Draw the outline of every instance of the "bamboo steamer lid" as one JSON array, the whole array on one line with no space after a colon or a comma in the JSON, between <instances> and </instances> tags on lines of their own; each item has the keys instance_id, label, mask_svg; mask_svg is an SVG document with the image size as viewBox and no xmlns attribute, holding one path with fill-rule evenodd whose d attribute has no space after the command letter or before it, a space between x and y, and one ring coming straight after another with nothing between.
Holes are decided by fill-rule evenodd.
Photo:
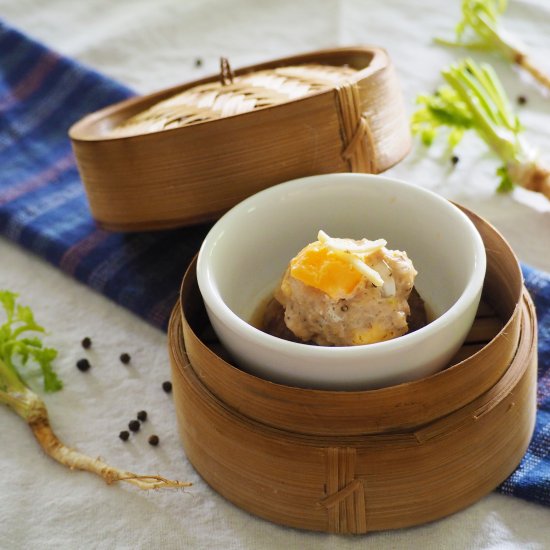
<instances>
[{"instance_id":1,"label":"bamboo steamer lid","mask_svg":"<svg viewBox=\"0 0 550 550\"><path fill-rule=\"evenodd\" d=\"M424 379L378 390L344 392L295 388L272 383L244 372L223 359L216 344L210 340L208 322L191 266L185 277L181 294L182 306L174 310L169 330L169 340L175 404L181 436L188 459L213 488L242 508L271 521L298 528L339 533L357 533L415 525L440 518L469 505L491 491L515 469L526 449L534 427L536 408L536 317L532 303L524 287L517 259L500 234L485 221L467 211L483 237L487 254L487 273L479 315L464 348L447 369Z\"/></svg>"},{"instance_id":2,"label":"bamboo steamer lid","mask_svg":"<svg viewBox=\"0 0 550 550\"><path fill-rule=\"evenodd\" d=\"M288 180L310 175L344 171L380 173L401 160L410 149L410 135L402 96L390 59L383 49L372 47L354 47L318 51L248 67L232 72L227 63L222 61L221 74L142 97L132 98L88 115L74 125L69 133L93 216L101 226L113 230L133 231L182 226L216 219L224 212L245 198L269 186Z\"/></svg>"},{"instance_id":3,"label":"bamboo steamer lid","mask_svg":"<svg viewBox=\"0 0 550 550\"><path fill-rule=\"evenodd\" d=\"M123 121L109 131L109 136L114 137L122 137L162 131L232 116L280 104L312 94L329 90L352 78L357 71L349 66L335 66L316 64L293 65L254 71L235 77L226 59L222 57L221 64L220 80L192 87L174 95Z\"/></svg>"}]
</instances>

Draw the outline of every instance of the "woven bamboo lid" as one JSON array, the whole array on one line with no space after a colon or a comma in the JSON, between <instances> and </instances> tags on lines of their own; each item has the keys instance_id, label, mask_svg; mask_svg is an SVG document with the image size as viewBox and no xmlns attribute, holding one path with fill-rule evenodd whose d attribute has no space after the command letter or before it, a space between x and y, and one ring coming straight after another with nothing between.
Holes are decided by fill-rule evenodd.
<instances>
[{"instance_id":1,"label":"woven bamboo lid","mask_svg":"<svg viewBox=\"0 0 550 550\"><path fill-rule=\"evenodd\" d=\"M93 217L100 225L111 230L133 231L183 226L216 219L234 205L258 191L281 182L310 175L340 172L380 173L401 160L410 149L409 125L400 88L390 59L385 51L377 47L363 46L319 51L277 60L232 71L226 66L220 74L145 96L129 99L91 114L76 123L69 132Z\"/></svg>"},{"instance_id":2,"label":"woven bamboo lid","mask_svg":"<svg viewBox=\"0 0 550 550\"><path fill-rule=\"evenodd\" d=\"M166 130L240 114L279 104L331 89L343 84L358 71L348 66L336 66L315 64L292 65L251 72L235 77L226 59L222 57L219 80L192 87L163 100L122 122L112 129L110 133L111 137L122 137Z\"/></svg>"}]
</instances>

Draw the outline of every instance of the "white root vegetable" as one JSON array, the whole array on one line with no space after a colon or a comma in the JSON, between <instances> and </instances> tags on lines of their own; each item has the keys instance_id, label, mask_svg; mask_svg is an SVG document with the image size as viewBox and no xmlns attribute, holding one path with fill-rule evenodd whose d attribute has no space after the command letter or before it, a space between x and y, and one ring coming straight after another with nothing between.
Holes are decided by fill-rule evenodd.
<instances>
[{"instance_id":1,"label":"white root vegetable","mask_svg":"<svg viewBox=\"0 0 550 550\"><path fill-rule=\"evenodd\" d=\"M507 8L507 0L462 0L462 18L456 27L456 40L438 38L434 40L441 45L456 46L472 49L495 51L530 74L539 83L550 90L550 76L537 66L526 46L504 28L501 24L500 18Z\"/></svg>"},{"instance_id":2,"label":"white root vegetable","mask_svg":"<svg viewBox=\"0 0 550 550\"><path fill-rule=\"evenodd\" d=\"M460 141L466 131L473 130L504 163L496 172L501 179L498 191L510 191L515 184L540 193L550 199L550 170L539 158L538 151L527 142L522 134L523 129L518 118L514 113L505 91L496 73L490 65L486 64L479 65L469 58L456 63L441 72L447 84L441 87L432 95L419 95L417 101L421 106L412 116L412 132L420 135L425 145L430 146L441 127L451 128L448 138L450 150L454 148Z\"/></svg>"},{"instance_id":3,"label":"white root vegetable","mask_svg":"<svg viewBox=\"0 0 550 550\"><path fill-rule=\"evenodd\" d=\"M63 385L53 370L52 363L58 353L54 349L43 347L40 338L25 336L29 333L39 334L44 332L44 328L37 324L30 308L18 305L16 301L17 295L5 290L0 290L0 301L6 313L6 321L0 327L0 402L6 405L19 415L27 423L39 444L47 455L72 470L76 469L90 472L100 476L108 484L121 481L129 483L143 489L176 488L189 487L191 483L170 480L158 475L140 475L110 466L101 459L91 457L67 446L57 437L51 427L46 406L43 400L28 387L22 372L31 362L40 368L43 379L44 390L50 392L60 390Z\"/></svg>"}]
</instances>

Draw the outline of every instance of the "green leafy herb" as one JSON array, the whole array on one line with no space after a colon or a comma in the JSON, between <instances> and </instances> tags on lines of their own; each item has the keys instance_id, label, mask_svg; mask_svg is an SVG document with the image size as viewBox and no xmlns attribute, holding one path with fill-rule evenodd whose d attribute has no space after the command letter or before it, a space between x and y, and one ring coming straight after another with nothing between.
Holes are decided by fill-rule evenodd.
<instances>
[{"instance_id":1,"label":"green leafy herb","mask_svg":"<svg viewBox=\"0 0 550 550\"><path fill-rule=\"evenodd\" d=\"M461 140L465 131L472 128L473 120L468 107L450 86L441 86L435 94L431 95L422 94L417 97L417 103L423 106L414 113L412 120L412 132L420 135L424 145L430 146L433 142L441 128L447 127L451 129L448 135L449 147L452 151Z\"/></svg>"},{"instance_id":2,"label":"green leafy herb","mask_svg":"<svg viewBox=\"0 0 550 550\"><path fill-rule=\"evenodd\" d=\"M44 390L48 392L59 391L63 386L53 369L52 363L57 356L57 352L54 348L44 347L41 340L36 336L25 336L30 333L45 333L44 328L36 323L32 310L28 307L17 304L17 295L9 291L0 290L0 302L3 306L6 313L6 320L0 327L0 387L10 388L2 375L3 370L8 369L11 374L15 374L22 383L26 384L25 367L29 367L29 361L39 367L42 373Z\"/></svg>"},{"instance_id":3,"label":"green leafy herb","mask_svg":"<svg viewBox=\"0 0 550 550\"><path fill-rule=\"evenodd\" d=\"M43 389L49 393L62 389L62 383L54 371L52 364L57 355L57 350L44 346L40 338L45 332L44 328L35 321L32 309L17 303L18 295L8 290L0 290L0 302L5 314L5 320L0 326L0 402L8 406L26 421L43 450L51 457L72 470L77 469L88 471L99 475L109 484L118 481L125 481L133 484L142 489L154 489L164 487L187 487L190 483L169 480L157 475L147 476L138 475L112 467L98 458L92 458L64 445L57 437L51 428L45 403L28 385L33 366L38 368L43 381Z\"/></svg>"},{"instance_id":4,"label":"green leafy herb","mask_svg":"<svg viewBox=\"0 0 550 550\"><path fill-rule=\"evenodd\" d=\"M532 60L525 46L502 27L501 22L501 15L507 10L507 0L463 0L461 8L462 14L462 19L456 26L456 40L451 40L436 38L436 42L443 45L497 52L511 62L516 64L528 72L540 83L550 89L550 77L538 68Z\"/></svg>"},{"instance_id":5,"label":"green leafy herb","mask_svg":"<svg viewBox=\"0 0 550 550\"><path fill-rule=\"evenodd\" d=\"M538 152L526 142L522 134L523 129L519 120L513 111L511 104L497 75L491 66L487 64L479 65L469 58L452 65L441 73L446 82L432 95L419 95L416 102L421 106L412 116L411 124L413 133L420 135L422 142L429 147L443 126L451 130L448 135L448 144L451 151L458 144L467 130L474 130L477 134L503 162L503 166L497 170L497 174L501 179L498 191L510 191L515 183L531 190L540 192L550 199L550 171L538 162Z\"/></svg>"}]
</instances>

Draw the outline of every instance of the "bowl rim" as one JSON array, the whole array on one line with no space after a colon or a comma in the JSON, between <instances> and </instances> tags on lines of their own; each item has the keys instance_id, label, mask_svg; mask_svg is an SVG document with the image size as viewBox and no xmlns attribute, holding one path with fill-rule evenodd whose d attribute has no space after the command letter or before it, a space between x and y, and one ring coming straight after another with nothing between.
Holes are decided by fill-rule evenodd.
<instances>
[{"instance_id":1,"label":"bowl rim","mask_svg":"<svg viewBox=\"0 0 550 550\"><path fill-rule=\"evenodd\" d=\"M486 271L486 252L482 238L472 221L452 202L435 192L400 179L372 174L346 173L333 173L294 179L263 190L249 197L232 208L221 217L209 231L200 248L197 260L197 280L206 308L214 313L227 329L247 340L265 349L283 354L287 353L297 358L342 360L360 355L366 357L421 344L440 328L455 321L465 312L482 288ZM278 195L289 190L317 185L323 187L329 185L336 177L348 180L378 181L390 185L407 188L436 201L452 215L461 219L473 241L475 255L473 272L460 296L448 310L422 328L387 341L353 346L313 346L302 343L288 341L262 331L241 318L226 304L217 288L214 284L206 257L213 244L224 230L224 224L254 204L259 196Z\"/></svg>"}]
</instances>

